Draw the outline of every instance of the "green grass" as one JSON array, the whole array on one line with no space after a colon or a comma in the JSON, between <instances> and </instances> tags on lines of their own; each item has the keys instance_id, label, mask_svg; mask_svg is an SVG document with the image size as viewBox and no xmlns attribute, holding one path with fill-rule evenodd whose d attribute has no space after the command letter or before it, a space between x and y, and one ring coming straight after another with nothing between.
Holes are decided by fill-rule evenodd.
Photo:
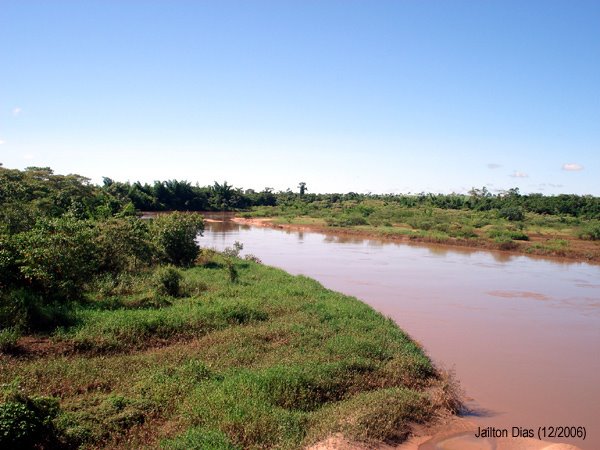
<instances>
[{"instance_id":1,"label":"green grass","mask_svg":"<svg viewBox=\"0 0 600 450\"><path fill-rule=\"evenodd\" d=\"M391 321L356 299L327 290L313 280L247 261L233 260L240 277L233 284L219 255L212 255L200 266L183 271L181 285L202 288L185 290L177 297L166 297L162 304L147 304L138 300L151 296L152 273L116 283L104 280L102 289L97 286L89 293L87 302L76 311L74 325L53 332L48 339L48 352L0 359L0 384L15 387L25 396L49 396L58 399L60 410L52 425L60 443L73 446L111 446L182 448L299 448L340 432L353 439L372 443L404 439L412 422L429 420L442 408L440 400L428 394L443 381L422 350Z\"/></svg>"},{"instance_id":2,"label":"green grass","mask_svg":"<svg viewBox=\"0 0 600 450\"><path fill-rule=\"evenodd\" d=\"M422 206L406 206L380 199L341 200L333 204L322 202L284 204L273 207L258 207L249 212L242 213L244 217L272 217L274 223L328 227L335 231L344 229L371 236L380 236L386 238L396 238L407 237L413 240L517 251L535 254L562 256L583 259L600 260L600 227L597 220L561 215L545 215L528 212L516 214L508 210L494 210L480 211L465 209L445 209ZM574 241L577 245L556 246L533 241L547 239L555 241Z\"/></svg>"}]
</instances>

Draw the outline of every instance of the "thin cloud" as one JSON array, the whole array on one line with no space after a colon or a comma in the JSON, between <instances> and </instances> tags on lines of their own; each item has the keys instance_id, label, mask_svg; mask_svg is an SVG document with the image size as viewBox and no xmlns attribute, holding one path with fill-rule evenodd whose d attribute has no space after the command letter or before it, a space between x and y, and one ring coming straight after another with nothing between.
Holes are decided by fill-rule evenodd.
<instances>
[{"instance_id":1,"label":"thin cloud","mask_svg":"<svg viewBox=\"0 0 600 450\"><path fill-rule=\"evenodd\" d=\"M542 184L533 185L533 184L529 186L539 190L545 190L548 188L552 188L556 189L557 188L561 188L565 186L561 184L549 183L540 183Z\"/></svg>"},{"instance_id":2,"label":"thin cloud","mask_svg":"<svg viewBox=\"0 0 600 450\"><path fill-rule=\"evenodd\" d=\"M510 176L514 178L528 178L529 176L529 175L523 172L517 171L515 170Z\"/></svg>"},{"instance_id":3,"label":"thin cloud","mask_svg":"<svg viewBox=\"0 0 600 450\"><path fill-rule=\"evenodd\" d=\"M497 169L503 167L499 164L495 163L488 163L487 165L488 169Z\"/></svg>"},{"instance_id":4,"label":"thin cloud","mask_svg":"<svg viewBox=\"0 0 600 450\"><path fill-rule=\"evenodd\" d=\"M575 163L566 163L562 165L562 170L569 171L579 171L583 170L584 167L582 165Z\"/></svg>"},{"instance_id":5,"label":"thin cloud","mask_svg":"<svg viewBox=\"0 0 600 450\"><path fill-rule=\"evenodd\" d=\"M5 141L0 139L0 145L4 144L5 142Z\"/></svg>"},{"instance_id":6,"label":"thin cloud","mask_svg":"<svg viewBox=\"0 0 600 450\"><path fill-rule=\"evenodd\" d=\"M26 160L33 160L35 157L36 156L30 153L27 153L23 155L23 158Z\"/></svg>"},{"instance_id":7,"label":"thin cloud","mask_svg":"<svg viewBox=\"0 0 600 450\"><path fill-rule=\"evenodd\" d=\"M15 118L16 117L20 115L22 111L22 108L18 107L15 107L14 109L13 107L12 114Z\"/></svg>"}]
</instances>

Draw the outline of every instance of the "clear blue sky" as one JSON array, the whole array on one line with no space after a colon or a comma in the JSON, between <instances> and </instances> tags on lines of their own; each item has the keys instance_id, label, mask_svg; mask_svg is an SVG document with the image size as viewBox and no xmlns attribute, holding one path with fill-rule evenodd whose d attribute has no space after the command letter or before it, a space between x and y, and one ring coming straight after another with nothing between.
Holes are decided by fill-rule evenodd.
<instances>
[{"instance_id":1,"label":"clear blue sky","mask_svg":"<svg viewBox=\"0 0 600 450\"><path fill-rule=\"evenodd\" d=\"M203 185L225 180L243 188L295 189L299 181L306 181L310 192L462 192L485 185L491 190L519 187L522 192L600 194L600 1L482 1L315 1L309 0L287 1L52 1L0 0L0 160L5 167L50 166L58 173L80 173L99 183L104 175L120 181L183 179Z\"/></svg>"}]
</instances>

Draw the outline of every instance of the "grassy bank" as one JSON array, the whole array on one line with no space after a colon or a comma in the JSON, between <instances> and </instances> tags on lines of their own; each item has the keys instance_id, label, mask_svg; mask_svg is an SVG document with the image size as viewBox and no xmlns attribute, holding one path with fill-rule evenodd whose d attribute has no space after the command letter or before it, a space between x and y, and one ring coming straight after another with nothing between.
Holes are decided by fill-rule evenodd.
<instances>
[{"instance_id":1,"label":"grassy bank","mask_svg":"<svg viewBox=\"0 0 600 450\"><path fill-rule=\"evenodd\" d=\"M358 300L325 289L314 281L256 263L205 252L195 267L180 271L183 278L168 289L156 284L156 271L96 281L83 302L70 311L70 323L46 335L11 337L5 332L0 360L0 439L22 436L21 444L46 447L215 448L300 448L339 432L354 440L374 442L403 440L413 422L428 422L444 409L457 406L450 383L443 380L421 349L394 324Z\"/></svg>"},{"instance_id":2,"label":"grassy bank","mask_svg":"<svg viewBox=\"0 0 600 450\"><path fill-rule=\"evenodd\" d=\"M562 215L538 214L524 211L518 208L509 208L502 210L477 211L464 209L446 209L416 206L411 207L399 205L380 200L340 201L334 206L314 202L309 204L296 203L290 206L259 207L239 215L245 219L269 219L266 224L291 228L301 228L311 230L355 234L360 236L419 242L426 242L509 251L525 254L570 258L578 260L600 262L600 220Z\"/></svg>"}]
</instances>

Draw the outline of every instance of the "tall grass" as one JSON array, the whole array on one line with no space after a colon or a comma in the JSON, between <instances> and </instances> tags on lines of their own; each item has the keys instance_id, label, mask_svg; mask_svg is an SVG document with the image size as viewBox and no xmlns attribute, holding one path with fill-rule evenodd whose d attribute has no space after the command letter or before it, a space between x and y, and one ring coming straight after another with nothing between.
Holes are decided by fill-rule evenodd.
<instances>
[{"instance_id":1,"label":"tall grass","mask_svg":"<svg viewBox=\"0 0 600 450\"><path fill-rule=\"evenodd\" d=\"M200 284L206 288L190 296L169 297L168 305L130 308L130 299L143 294L147 286L142 282L128 282L129 288L110 309L101 307L106 298L96 291L76 313L77 322L52 334L45 353L27 358L9 358L0 372L0 384L16 382L27 395L45 395L59 398L60 412L52 422L61 441L72 446L128 445L133 447L200 448L298 448L338 432L362 441L401 440L409 432L409 422L430 420L440 407L428 393L442 379L422 350L391 321L355 299L324 289L316 281L251 262L229 257L240 275L237 283L231 283L225 267L218 261L203 260L203 265L182 271L181 283Z\"/></svg>"}]
</instances>

